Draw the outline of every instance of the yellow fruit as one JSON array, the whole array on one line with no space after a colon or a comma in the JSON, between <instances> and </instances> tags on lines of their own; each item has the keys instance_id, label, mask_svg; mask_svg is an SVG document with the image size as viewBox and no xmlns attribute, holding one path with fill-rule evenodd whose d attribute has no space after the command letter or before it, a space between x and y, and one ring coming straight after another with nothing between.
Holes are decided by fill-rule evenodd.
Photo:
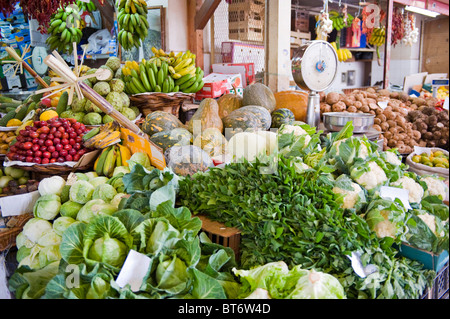
<instances>
[{"instance_id":1,"label":"yellow fruit","mask_svg":"<svg viewBox=\"0 0 450 319\"><path fill-rule=\"evenodd\" d=\"M56 108L59 102L60 96L54 96L56 97L52 97L51 100L51 106Z\"/></svg>"},{"instance_id":2,"label":"yellow fruit","mask_svg":"<svg viewBox=\"0 0 450 319\"><path fill-rule=\"evenodd\" d=\"M22 123L23 122L17 119L12 119L8 121L6 126L9 127L16 127L21 125Z\"/></svg>"},{"instance_id":3,"label":"yellow fruit","mask_svg":"<svg viewBox=\"0 0 450 319\"><path fill-rule=\"evenodd\" d=\"M40 116L40 120L42 121L46 121L52 118L58 117L58 113L56 111L52 110L46 110L48 111L44 111Z\"/></svg>"}]
</instances>

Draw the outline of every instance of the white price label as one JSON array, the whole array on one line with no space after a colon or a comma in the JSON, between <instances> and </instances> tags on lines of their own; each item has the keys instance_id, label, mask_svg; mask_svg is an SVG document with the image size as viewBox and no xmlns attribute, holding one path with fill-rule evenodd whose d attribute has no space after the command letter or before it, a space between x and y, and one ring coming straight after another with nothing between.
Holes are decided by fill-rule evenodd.
<instances>
[{"instance_id":1,"label":"white price label","mask_svg":"<svg viewBox=\"0 0 450 319\"><path fill-rule=\"evenodd\" d=\"M126 285L130 285L132 291L135 292L139 291L149 267L151 259L149 257L134 250L130 250L128 255L121 269L116 281L118 285L122 288L126 286Z\"/></svg>"}]
</instances>

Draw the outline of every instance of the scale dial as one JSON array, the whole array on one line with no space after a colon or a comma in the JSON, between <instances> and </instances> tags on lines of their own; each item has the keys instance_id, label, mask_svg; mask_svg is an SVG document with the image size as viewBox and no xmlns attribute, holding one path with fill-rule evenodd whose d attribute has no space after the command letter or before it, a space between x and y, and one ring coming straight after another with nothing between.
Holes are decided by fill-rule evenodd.
<instances>
[{"instance_id":1,"label":"scale dial","mask_svg":"<svg viewBox=\"0 0 450 319\"><path fill-rule=\"evenodd\" d=\"M299 87L304 90L309 90L318 92L326 90L335 80L338 69L338 59L337 54L333 47L328 42L319 40L314 40L300 47L295 54L292 60L292 71L294 80Z\"/></svg>"},{"instance_id":2,"label":"scale dial","mask_svg":"<svg viewBox=\"0 0 450 319\"><path fill-rule=\"evenodd\" d=\"M48 55L47 51L44 47L40 47L38 46L33 49L32 56L31 61L32 59L32 65L35 72L41 76L47 73L48 67L44 62L44 58Z\"/></svg>"}]
</instances>

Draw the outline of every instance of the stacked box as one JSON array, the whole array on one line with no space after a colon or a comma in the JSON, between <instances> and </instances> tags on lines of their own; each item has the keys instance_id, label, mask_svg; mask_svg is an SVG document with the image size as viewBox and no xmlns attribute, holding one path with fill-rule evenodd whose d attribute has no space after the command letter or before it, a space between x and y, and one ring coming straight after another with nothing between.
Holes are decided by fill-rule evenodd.
<instances>
[{"instance_id":1,"label":"stacked box","mask_svg":"<svg viewBox=\"0 0 450 319\"><path fill-rule=\"evenodd\" d=\"M265 51L264 46L252 44L236 42L222 42L221 50L222 58L222 63L245 64L254 63L254 74L263 71L265 68Z\"/></svg>"},{"instance_id":2,"label":"stacked box","mask_svg":"<svg viewBox=\"0 0 450 319\"><path fill-rule=\"evenodd\" d=\"M294 9L292 10L291 11L291 31L304 32L309 32L309 12L306 10Z\"/></svg>"},{"instance_id":3,"label":"stacked box","mask_svg":"<svg viewBox=\"0 0 450 319\"><path fill-rule=\"evenodd\" d=\"M253 0L232 0L228 7L229 17L229 39L254 42L264 42L264 23L265 7L263 1Z\"/></svg>"}]
</instances>

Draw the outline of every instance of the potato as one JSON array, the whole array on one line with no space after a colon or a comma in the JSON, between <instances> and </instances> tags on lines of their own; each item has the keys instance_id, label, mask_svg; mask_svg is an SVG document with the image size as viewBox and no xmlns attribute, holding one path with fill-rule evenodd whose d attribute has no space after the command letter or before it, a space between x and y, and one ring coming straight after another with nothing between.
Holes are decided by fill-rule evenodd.
<instances>
[{"instance_id":1,"label":"potato","mask_svg":"<svg viewBox=\"0 0 450 319\"><path fill-rule=\"evenodd\" d=\"M358 110L360 110L363 105L360 101L356 101L355 100L354 105Z\"/></svg>"},{"instance_id":2,"label":"potato","mask_svg":"<svg viewBox=\"0 0 450 319\"><path fill-rule=\"evenodd\" d=\"M331 105L335 104L340 101L340 97L339 93L335 92L331 92L327 94L326 99L326 103Z\"/></svg>"},{"instance_id":3,"label":"potato","mask_svg":"<svg viewBox=\"0 0 450 319\"><path fill-rule=\"evenodd\" d=\"M364 113L369 113L370 109L368 105L364 105L359 109Z\"/></svg>"},{"instance_id":4,"label":"potato","mask_svg":"<svg viewBox=\"0 0 450 319\"><path fill-rule=\"evenodd\" d=\"M380 126L381 125L374 124L373 126L374 130L375 128L376 130L381 132L382 130Z\"/></svg>"},{"instance_id":5,"label":"potato","mask_svg":"<svg viewBox=\"0 0 450 319\"><path fill-rule=\"evenodd\" d=\"M346 110L346 106L344 102L340 101L338 102L333 104L332 107L332 111L335 112L344 112L342 111Z\"/></svg>"},{"instance_id":6,"label":"potato","mask_svg":"<svg viewBox=\"0 0 450 319\"><path fill-rule=\"evenodd\" d=\"M320 110L321 114L331 112L332 110L332 109L331 105L330 105L326 103L320 103Z\"/></svg>"},{"instance_id":7,"label":"potato","mask_svg":"<svg viewBox=\"0 0 450 319\"><path fill-rule=\"evenodd\" d=\"M348 112L352 113L356 113L357 110L355 106L351 105L353 106L349 106L347 109Z\"/></svg>"}]
</instances>

